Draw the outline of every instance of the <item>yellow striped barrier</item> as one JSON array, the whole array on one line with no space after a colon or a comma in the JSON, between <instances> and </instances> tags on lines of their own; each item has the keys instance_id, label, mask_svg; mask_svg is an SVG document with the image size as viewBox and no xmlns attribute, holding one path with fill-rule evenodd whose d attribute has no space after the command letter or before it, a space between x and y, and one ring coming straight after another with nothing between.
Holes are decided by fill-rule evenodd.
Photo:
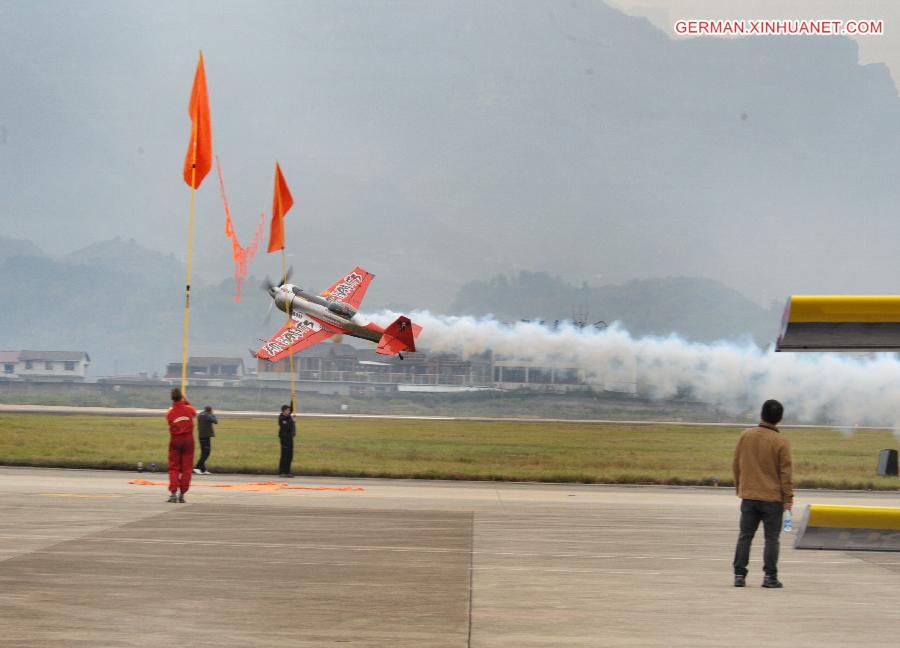
<instances>
[{"instance_id":1,"label":"yellow striped barrier","mask_svg":"<svg viewBox=\"0 0 900 648\"><path fill-rule=\"evenodd\" d=\"M776 351L900 351L900 295L856 295L852 296L818 295L796 295L790 297L785 308L781 330L776 345Z\"/></svg>"},{"instance_id":2,"label":"yellow striped barrier","mask_svg":"<svg viewBox=\"0 0 900 648\"><path fill-rule=\"evenodd\" d=\"M900 508L860 506L818 505L808 505L803 520L800 525L794 547L798 549L820 549L878 551L900 551Z\"/></svg>"}]
</instances>

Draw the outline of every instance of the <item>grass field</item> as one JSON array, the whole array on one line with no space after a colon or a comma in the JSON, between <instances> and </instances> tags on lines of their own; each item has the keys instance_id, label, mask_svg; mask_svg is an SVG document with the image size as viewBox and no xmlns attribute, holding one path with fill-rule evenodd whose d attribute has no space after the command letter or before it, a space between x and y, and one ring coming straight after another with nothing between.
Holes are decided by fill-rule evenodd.
<instances>
[{"instance_id":1,"label":"grass field","mask_svg":"<svg viewBox=\"0 0 900 648\"><path fill-rule=\"evenodd\" d=\"M731 484L731 455L740 429L655 425L606 425L561 423L323 419L299 419L294 468L297 474L601 483L682 484ZM134 469L138 461L157 463L160 471L165 471L168 431L162 419L131 417L50 416L21 414L0 416L0 464L13 465ZM875 476L878 450L899 445L889 431L861 431L847 437L831 429L785 429L794 453L796 486L803 487L894 489L900 487L900 479ZM217 427L209 469L222 473L237 472L270 475L276 472L279 451L275 419L223 419Z\"/></svg>"}]
</instances>

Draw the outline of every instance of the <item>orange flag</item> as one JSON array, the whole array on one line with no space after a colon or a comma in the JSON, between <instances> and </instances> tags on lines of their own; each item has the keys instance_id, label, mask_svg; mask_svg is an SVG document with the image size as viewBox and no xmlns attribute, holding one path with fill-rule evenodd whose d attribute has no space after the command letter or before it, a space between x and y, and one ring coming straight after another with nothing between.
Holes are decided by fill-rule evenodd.
<instances>
[{"instance_id":1,"label":"orange flag","mask_svg":"<svg viewBox=\"0 0 900 648\"><path fill-rule=\"evenodd\" d=\"M257 228L251 242L245 247L241 246L235 232L233 222L230 216L230 209L225 192L224 183L218 156L216 156L216 164L220 190L226 216L225 227L225 233L231 241L233 258L235 269L234 273L237 289L234 301L240 303L241 285L247 276L249 264L255 256L259 246L259 242L264 233L264 214L261 214Z\"/></svg>"},{"instance_id":2,"label":"orange flag","mask_svg":"<svg viewBox=\"0 0 900 648\"><path fill-rule=\"evenodd\" d=\"M293 199L289 189L277 161L276 163L271 225L269 242L267 250L268 253L275 251L284 249L284 234L283 221L284 217L293 205Z\"/></svg>"},{"instance_id":3,"label":"orange flag","mask_svg":"<svg viewBox=\"0 0 900 648\"><path fill-rule=\"evenodd\" d=\"M191 137L184 162L183 176L186 183L196 189L211 169L212 160L211 130L209 104L203 60L201 51L193 84L189 106L189 115L192 121Z\"/></svg>"}]
</instances>

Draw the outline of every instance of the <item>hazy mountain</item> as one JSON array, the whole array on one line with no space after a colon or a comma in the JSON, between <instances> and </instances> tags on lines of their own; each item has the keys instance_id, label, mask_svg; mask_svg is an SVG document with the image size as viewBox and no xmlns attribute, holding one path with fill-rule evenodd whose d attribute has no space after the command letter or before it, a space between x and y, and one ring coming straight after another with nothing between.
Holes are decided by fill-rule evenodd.
<instances>
[{"instance_id":1,"label":"hazy mountain","mask_svg":"<svg viewBox=\"0 0 900 648\"><path fill-rule=\"evenodd\" d=\"M358 263L377 275L371 302L444 308L462 282L523 270L548 270L566 280L616 284L634 278L689 276L713 278L763 304L790 293L891 292L900 282L895 250L900 231L895 205L900 201L900 99L884 65L859 65L855 43L841 37L673 40L643 19L629 17L600 2L485 0L383 3L349 0L322 3L115 3L87 0L74 9L46 3L5 3L0 28L3 139L0 160L0 228L11 236L36 240L54 254L116 235L185 259L188 192L179 175L189 129L186 107L198 46L204 49L212 106L213 132L239 234L245 243L271 198L272 168L278 157L297 200L286 222L289 259L306 285L322 286ZM230 246L222 231L222 208L213 174L197 192L196 270L207 278L230 274ZM280 261L261 256L256 272L277 274Z\"/></svg>"},{"instance_id":2,"label":"hazy mountain","mask_svg":"<svg viewBox=\"0 0 900 648\"><path fill-rule=\"evenodd\" d=\"M0 261L20 256L27 257L40 257L45 256L44 252L35 244L31 240L15 239L0 237Z\"/></svg>"},{"instance_id":3,"label":"hazy mountain","mask_svg":"<svg viewBox=\"0 0 900 648\"><path fill-rule=\"evenodd\" d=\"M88 351L92 358L91 377L120 373L164 371L166 363L181 361L185 267L171 258L130 241L112 240L99 242L62 257L46 256L30 242L15 241L34 255L16 255L0 260L0 302L9 305L3 312L0 349L28 348ZM504 275L463 285L449 311L454 314L493 314L501 319L569 319L582 312L591 320L620 321L635 334L676 332L695 340L733 339L750 334L763 344L770 342L778 325L778 313L766 311L731 289L708 279L674 278L630 281L620 285L576 286L546 272L522 272L509 278ZM247 348L256 348L260 337L268 338L279 327L279 312L264 322L270 302L257 277L249 277L243 287L241 304L234 301L234 281L230 279L214 284L193 283L189 351L193 355L237 355L251 361ZM10 240L0 238L0 250L10 248ZM367 311L378 310L366 300Z\"/></svg>"},{"instance_id":4,"label":"hazy mountain","mask_svg":"<svg viewBox=\"0 0 900 648\"><path fill-rule=\"evenodd\" d=\"M148 371L164 372L166 363L181 360L184 294L184 267L173 259L130 242L116 240L97 243L62 257L16 256L0 261L0 300L6 305L0 337L0 349L32 348L88 351L92 357L91 376ZM269 336L278 325L262 323L270 300L259 288L258 279L248 279L239 305L234 300L234 281L226 280L217 285L193 284L189 352L194 355L239 355L248 358L247 349L261 336Z\"/></svg>"},{"instance_id":5,"label":"hazy mountain","mask_svg":"<svg viewBox=\"0 0 900 648\"><path fill-rule=\"evenodd\" d=\"M148 279L158 283L176 276L185 277L185 267L172 254L166 255L140 246L134 239L125 240L117 239L96 242L60 257L62 262L72 265L89 266L96 269L142 275L146 274ZM193 277L191 283L198 283Z\"/></svg>"},{"instance_id":6,"label":"hazy mountain","mask_svg":"<svg viewBox=\"0 0 900 648\"><path fill-rule=\"evenodd\" d=\"M634 335L665 335L674 332L692 341L738 340L750 338L762 346L772 343L777 335L783 304L775 303L765 310L741 294L713 280L703 278L673 277L629 281L619 285L605 285L592 288L583 283L579 288L547 273L522 272L511 277L501 275L487 281L475 281L463 285L450 311L460 314L492 315L504 321L526 319L547 321L580 319L592 323L602 320L607 323L620 322Z\"/></svg>"}]
</instances>

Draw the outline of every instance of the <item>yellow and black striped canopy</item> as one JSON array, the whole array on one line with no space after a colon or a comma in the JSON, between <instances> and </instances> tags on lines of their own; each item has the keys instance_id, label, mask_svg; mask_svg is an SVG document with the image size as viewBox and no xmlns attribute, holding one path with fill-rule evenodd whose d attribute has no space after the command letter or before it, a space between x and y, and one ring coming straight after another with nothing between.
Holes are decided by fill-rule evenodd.
<instances>
[{"instance_id":1,"label":"yellow and black striped canopy","mask_svg":"<svg viewBox=\"0 0 900 648\"><path fill-rule=\"evenodd\" d=\"M809 295L796 295L789 298L784 314L781 331L776 346L776 351L900 351L900 295L813 296Z\"/></svg>"}]
</instances>

